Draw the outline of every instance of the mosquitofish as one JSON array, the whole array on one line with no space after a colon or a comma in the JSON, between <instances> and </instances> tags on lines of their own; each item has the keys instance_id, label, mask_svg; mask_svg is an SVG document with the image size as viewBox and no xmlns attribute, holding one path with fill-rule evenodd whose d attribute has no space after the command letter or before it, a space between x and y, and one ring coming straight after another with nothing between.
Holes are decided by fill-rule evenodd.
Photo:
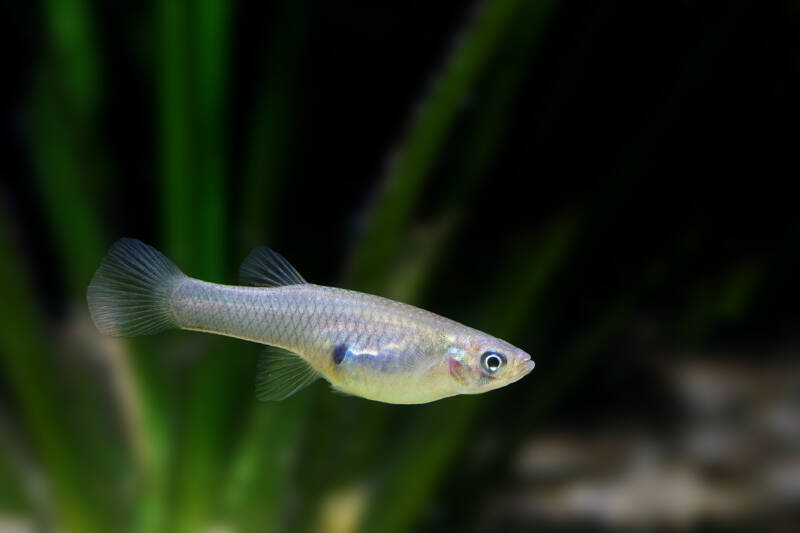
<instances>
[{"instance_id":1,"label":"mosquitofish","mask_svg":"<svg viewBox=\"0 0 800 533\"><path fill-rule=\"evenodd\" d=\"M92 319L101 333L123 337L152 334L173 328L218 334L269 345L259 359L256 380L257 397L262 400L283 400L322 377L337 391L385 403L406 404L424 403L459 394L477 394L508 385L527 375L535 366L529 355L507 342L425 310L377 296L308 283L282 256L266 247L255 248L240 267L241 286L222 285L190 278L160 252L138 240L125 238L116 242L102 261L87 290L87 300Z\"/></svg>"}]
</instances>

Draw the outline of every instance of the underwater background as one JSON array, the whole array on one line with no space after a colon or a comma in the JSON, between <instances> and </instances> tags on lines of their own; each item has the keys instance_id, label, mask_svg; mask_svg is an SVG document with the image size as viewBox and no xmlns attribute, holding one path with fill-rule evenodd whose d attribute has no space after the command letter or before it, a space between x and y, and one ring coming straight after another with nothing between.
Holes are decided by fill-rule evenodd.
<instances>
[{"instance_id":1,"label":"underwater background","mask_svg":"<svg viewBox=\"0 0 800 533\"><path fill-rule=\"evenodd\" d=\"M514 0L416 2L167 0L158 2L11 1L0 7L6 46L0 197L0 531L131 532L665 530L793 531L800 520L800 348L798 198L786 184L797 179L798 2L673 2ZM333 394L322 381L278 404L254 399L255 344L182 331L129 341L102 337L90 322L85 290L108 246L125 235L161 248L188 276L234 284L239 263L253 247L265 244L280 252L311 282L375 293L422 307L508 340L533 355L537 368L522 381L494 392L412 406L387 405Z\"/></svg>"}]
</instances>

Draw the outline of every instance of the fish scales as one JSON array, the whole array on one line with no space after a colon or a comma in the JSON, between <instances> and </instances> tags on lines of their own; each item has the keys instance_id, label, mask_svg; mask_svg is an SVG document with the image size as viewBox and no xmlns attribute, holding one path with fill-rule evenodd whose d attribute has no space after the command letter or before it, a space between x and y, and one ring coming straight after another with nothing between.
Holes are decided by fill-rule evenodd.
<instances>
[{"instance_id":1,"label":"fish scales","mask_svg":"<svg viewBox=\"0 0 800 533\"><path fill-rule=\"evenodd\" d=\"M261 288L220 285L187 278L177 284L171 297L171 310L178 326L184 329L214 333L281 347L303 355L313 368L319 372L362 384L370 382L379 387L381 379L372 376L370 371L377 369L391 374L414 367L413 360L430 349L424 344L438 342L438 332L460 325L435 314L387 299L352 291L309 284L274 288ZM348 347L345 359L350 365L342 367L333 361L333 349L342 343ZM411 372L398 386L414 378L416 373ZM415 370L424 371L426 365L420 364Z\"/></svg>"},{"instance_id":2,"label":"fish scales","mask_svg":"<svg viewBox=\"0 0 800 533\"><path fill-rule=\"evenodd\" d=\"M315 350L329 352L338 344L342 343L363 348L379 348L387 344L401 344L412 335L434 336L445 319L418 309L382 298L346 290L310 284L275 288L245 287L215 284L187 278L176 285L171 297L171 310L180 328L210 332L283 347L292 350L307 352ZM411 342L408 347L413 348L415 343Z\"/></svg>"}]
</instances>

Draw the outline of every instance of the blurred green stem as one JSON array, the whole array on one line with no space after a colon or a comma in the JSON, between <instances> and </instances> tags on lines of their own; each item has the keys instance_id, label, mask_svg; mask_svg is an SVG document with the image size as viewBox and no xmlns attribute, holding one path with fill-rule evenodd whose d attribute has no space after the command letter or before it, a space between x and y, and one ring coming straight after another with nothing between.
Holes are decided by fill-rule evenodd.
<instances>
[{"instance_id":1,"label":"blurred green stem","mask_svg":"<svg viewBox=\"0 0 800 533\"><path fill-rule=\"evenodd\" d=\"M99 510L93 508L94 499L88 485L85 473L81 471L73 441L69 437L71 433L62 414L54 372L54 365L47 355L53 351L47 342L48 334L41 326L46 323L32 303L36 300L27 289L25 270L15 259L20 256L10 245L4 221L0 219L0 255L4 258L0 263L0 317L0 342L4 373L13 390L52 487L53 498L58 519L69 532L102 531Z\"/></svg>"},{"instance_id":2,"label":"blurred green stem","mask_svg":"<svg viewBox=\"0 0 800 533\"><path fill-rule=\"evenodd\" d=\"M285 0L280 3L279 15L271 26L275 34L266 56L266 63L250 130L249 151L246 155L246 163L241 203L241 239L239 251L246 255L255 245L267 243L273 238L273 221L280 217L279 184L285 177L300 107L295 105L297 87L308 23L305 3L292 0Z\"/></svg>"},{"instance_id":3,"label":"blurred green stem","mask_svg":"<svg viewBox=\"0 0 800 533\"><path fill-rule=\"evenodd\" d=\"M356 245L350 266L352 286L367 292L380 292L383 288L386 275L396 258L397 245L407 230L410 217L425 180L466 96L474 84L514 15L518 2L514 0L487 0L477 12L457 42L458 46L452 51L447 63L420 107L402 145L394 156L377 200L369 209L369 216L362 238Z\"/></svg>"},{"instance_id":4,"label":"blurred green stem","mask_svg":"<svg viewBox=\"0 0 800 533\"><path fill-rule=\"evenodd\" d=\"M225 224L227 149L225 145L227 88L229 61L229 3L222 0L171 0L157 4L162 64L160 79L160 118L164 133L161 146L164 190L162 210L168 254L191 275L211 281L223 281L225 250ZM210 342L211 350L196 361L188 377L180 439L174 439L175 505L171 508L172 531L191 532L204 528L209 519L212 494L218 489L214 479L219 469L220 450L224 441L222 431L235 395L229 394L242 369L243 359L232 357L238 350L222 340Z\"/></svg>"},{"instance_id":5,"label":"blurred green stem","mask_svg":"<svg viewBox=\"0 0 800 533\"><path fill-rule=\"evenodd\" d=\"M101 49L95 42L90 6L82 0L48 1L45 11L50 42L37 73L30 108L34 160L37 164L38 187L64 270L53 269L51 274L64 277L70 298L77 301L83 310L77 314L81 323L89 320L84 304L86 287L105 250L105 239L102 229L102 199L108 175L106 157L101 145L97 114L103 100L99 53ZM139 417L139 384L133 378L122 353L115 361L115 354L100 348L117 381L127 385L123 394L117 387L112 390L129 437L137 436L137 442L131 441L137 467L147 470L146 450L150 448L150 438ZM80 437L90 435L92 431L102 431L95 400L102 395L99 388L90 389L92 383L83 374L63 385L73 393L73 409L82 414L77 416L84 426ZM126 450L107 446L105 440L86 438L81 444L82 452L101 463L100 455L117 466L127 464ZM84 510L83 521L99 520L109 512L104 506L110 499L94 499L93 508ZM68 432L63 435L53 434L48 438L57 446L60 439L70 438ZM107 487L118 480L92 480L93 484L101 481ZM50 390L50 384L39 384L39 388ZM62 494L56 494L57 505ZM113 494L106 490L102 496ZM81 326L71 324L81 331Z\"/></svg>"},{"instance_id":6,"label":"blurred green stem","mask_svg":"<svg viewBox=\"0 0 800 533\"><path fill-rule=\"evenodd\" d=\"M188 75L186 41L186 12L184 0L165 0L156 4L160 36L160 51L161 65L158 82L160 94L161 149L163 189L162 200L162 221L165 233L165 252L179 264L189 264L191 258L193 187L191 182L189 125L188 120L189 114Z\"/></svg>"}]
</instances>

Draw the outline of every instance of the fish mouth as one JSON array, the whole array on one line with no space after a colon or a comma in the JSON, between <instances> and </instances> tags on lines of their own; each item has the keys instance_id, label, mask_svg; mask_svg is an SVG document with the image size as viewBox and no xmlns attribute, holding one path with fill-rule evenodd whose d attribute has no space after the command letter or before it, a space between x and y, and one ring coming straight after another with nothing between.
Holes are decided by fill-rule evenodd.
<instances>
[{"instance_id":1,"label":"fish mouth","mask_svg":"<svg viewBox=\"0 0 800 533\"><path fill-rule=\"evenodd\" d=\"M523 373L523 375L527 375L529 373L533 370L535 366L535 362L531 359L530 359L523 361L522 367Z\"/></svg>"},{"instance_id":2,"label":"fish mouth","mask_svg":"<svg viewBox=\"0 0 800 533\"><path fill-rule=\"evenodd\" d=\"M526 359L520 360L520 363L518 367L517 378L516 376L515 381L520 379L528 374L533 370L535 366L535 362L528 356Z\"/></svg>"},{"instance_id":3,"label":"fish mouth","mask_svg":"<svg viewBox=\"0 0 800 533\"><path fill-rule=\"evenodd\" d=\"M532 359L531 355L527 353L523 352L522 356L520 359L520 367L521 375L526 375L532 371L535 367L535 363Z\"/></svg>"}]
</instances>

